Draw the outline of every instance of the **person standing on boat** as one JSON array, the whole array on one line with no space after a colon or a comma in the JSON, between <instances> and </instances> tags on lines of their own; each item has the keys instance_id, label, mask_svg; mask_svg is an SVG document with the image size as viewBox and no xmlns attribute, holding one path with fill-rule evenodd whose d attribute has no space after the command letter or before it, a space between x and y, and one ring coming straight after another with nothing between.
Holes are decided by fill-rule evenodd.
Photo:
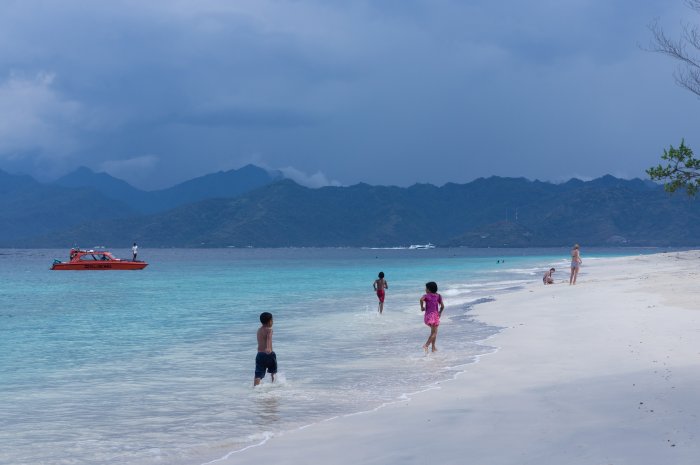
<instances>
[{"instance_id":1,"label":"person standing on boat","mask_svg":"<svg viewBox=\"0 0 700 465\"><path fill-rule=\"evenodd\" d=\"M135 241L132 247L132 252L133 256L132 261L136 261L136 260L138 253L138 247L136 242Z\"/></svg>"}]
</instances>

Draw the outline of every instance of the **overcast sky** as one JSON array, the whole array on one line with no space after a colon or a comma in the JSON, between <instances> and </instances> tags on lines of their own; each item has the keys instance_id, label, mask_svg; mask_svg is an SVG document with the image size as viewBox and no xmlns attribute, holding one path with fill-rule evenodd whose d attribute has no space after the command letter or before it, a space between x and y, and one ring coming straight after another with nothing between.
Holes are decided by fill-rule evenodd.
<instances>
[{"instance_id":1,"label":"overcast sky","mask_svg":"<svg viewBox=\"0 0 700 465\"><path fill-rule=\"evenodd\" d=\"M30 174L41 180L53 179L82 165L112 174L142 188L161 188L199 175L254 164L284 172L311 185L358 183L408 185L418 182L465 182L492 175L559 181L574 177L589 179L609 173L623 178L641 177L669 145L677 146L682 138L700 154L700 99L674 84L673 72L677 64L669 58L640 49L651 41L647 26L657 17L669 35L677 36L683 20L699 23L700 19L679 0L400 0L364 1L262 0L79 1L1 0L0 5L0 170Z\"/></svg>"}]
</instances>

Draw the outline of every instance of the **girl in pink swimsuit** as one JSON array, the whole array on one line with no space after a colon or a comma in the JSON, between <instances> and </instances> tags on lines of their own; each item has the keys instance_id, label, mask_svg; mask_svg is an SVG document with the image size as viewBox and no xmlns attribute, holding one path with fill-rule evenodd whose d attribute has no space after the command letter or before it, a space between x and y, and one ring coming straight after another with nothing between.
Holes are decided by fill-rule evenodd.
<instances>
[{"instance_id":1,"label":"girl in pink swimsuit","mask_svg":"<svg viewBox=\"0 0 700 465\"><path fill-rule=\"evenodd\" d=\"M437 351L436 344L437 333L441 315L444 309L444 304L441 295L437 293L438 288L436 282L428 282L426 285L426 294L421 297L420 301L421 311L425 312L424 317L424 323L431 328L431 332L429 338L423 346L424 351L428 353L428 346L431 345L433 353Z\"/></svg>"}]
</instances>

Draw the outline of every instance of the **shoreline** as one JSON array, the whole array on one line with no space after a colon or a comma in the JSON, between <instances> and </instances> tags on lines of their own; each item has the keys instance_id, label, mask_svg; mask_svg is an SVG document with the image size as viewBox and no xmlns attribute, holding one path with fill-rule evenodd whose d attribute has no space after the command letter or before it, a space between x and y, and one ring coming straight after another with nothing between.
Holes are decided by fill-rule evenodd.
<instances>
[{"instance_id":1,"label":"shoreline","mask_svg":"<svg viewBox=\"0 0 700 465\"><path fill-rule=\"evenodd\" d=\"M265 438L258 442L246 445L239 449L231 450L221 457L209 459L196 465L209 465L227 463L238 455L248 450L263 447L272 439L292 433L321 425L328 422L369 414L399 403L410 402L413 397L434 390L440 389L440 384L455 380L471 366L481 363L481 359L497 353L501 348L486 343L496 337L506 328L500 327L494 327L497 332L473 343L490 351L479 354L473 355L473 360L462 364L447 367L447 369L456 370L451 376L430 383L410 392L403 393L392 400L386 401L374 407L354 412L339 414L311 423L288 430L275 433L268 431L260 433ZM494 296L481 297L460 306L465 305L467 309L465 315L476 320L472 312L477 306L496 301ZM498 295L503 295L515 292L523 287L500 289Z\"/></svg>"},{"instance_id":2,"label":"shoreline","mask_svg":"<svg viewBox=\"0 0 700 465\"><path fill-rule=\"evenodd\" d=\"M447 463L566 463L695 464L700 453L700 447L691 440L700 432L698 399L692 388L700 383L700 375L693 368L699 363L700 343L692 338L700 329L700 313L693 311L692 278L700 275L700 251L686 251L585 261L576 287L561 283L562 271L554 286L543 286L538 280L522 289L499 296L498 300L474 306L469 315L486 324L505 328L485 341L496 341L496 351L479 356L448 380L429 385L426 389L369 411L340 416L266 439L261 444L230 452L206 463L227 465L282 459L287 463L327 462L332 463L424 463L431 460Z\"/></svg>"}]
</instances>

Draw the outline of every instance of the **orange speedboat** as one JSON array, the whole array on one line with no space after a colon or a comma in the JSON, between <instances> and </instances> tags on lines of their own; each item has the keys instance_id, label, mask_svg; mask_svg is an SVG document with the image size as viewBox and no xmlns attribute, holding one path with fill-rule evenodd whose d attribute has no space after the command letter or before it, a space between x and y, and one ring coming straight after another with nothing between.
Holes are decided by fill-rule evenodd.
<instances>
[{"instance_id":1,"label":"orange speedboat","mask_svg":"<svg viewBox=\"0 0 700 465\"><path fill-rule=\"evenodd\" d=\"M68 262L62 262L59 260L55 260L50 270L139 270L145 268L148 264L142 261L135 261L116 258L110 252L102 250L84 250L73 248L70 252L70 258Z\"/></svg>"}]
</instances>

